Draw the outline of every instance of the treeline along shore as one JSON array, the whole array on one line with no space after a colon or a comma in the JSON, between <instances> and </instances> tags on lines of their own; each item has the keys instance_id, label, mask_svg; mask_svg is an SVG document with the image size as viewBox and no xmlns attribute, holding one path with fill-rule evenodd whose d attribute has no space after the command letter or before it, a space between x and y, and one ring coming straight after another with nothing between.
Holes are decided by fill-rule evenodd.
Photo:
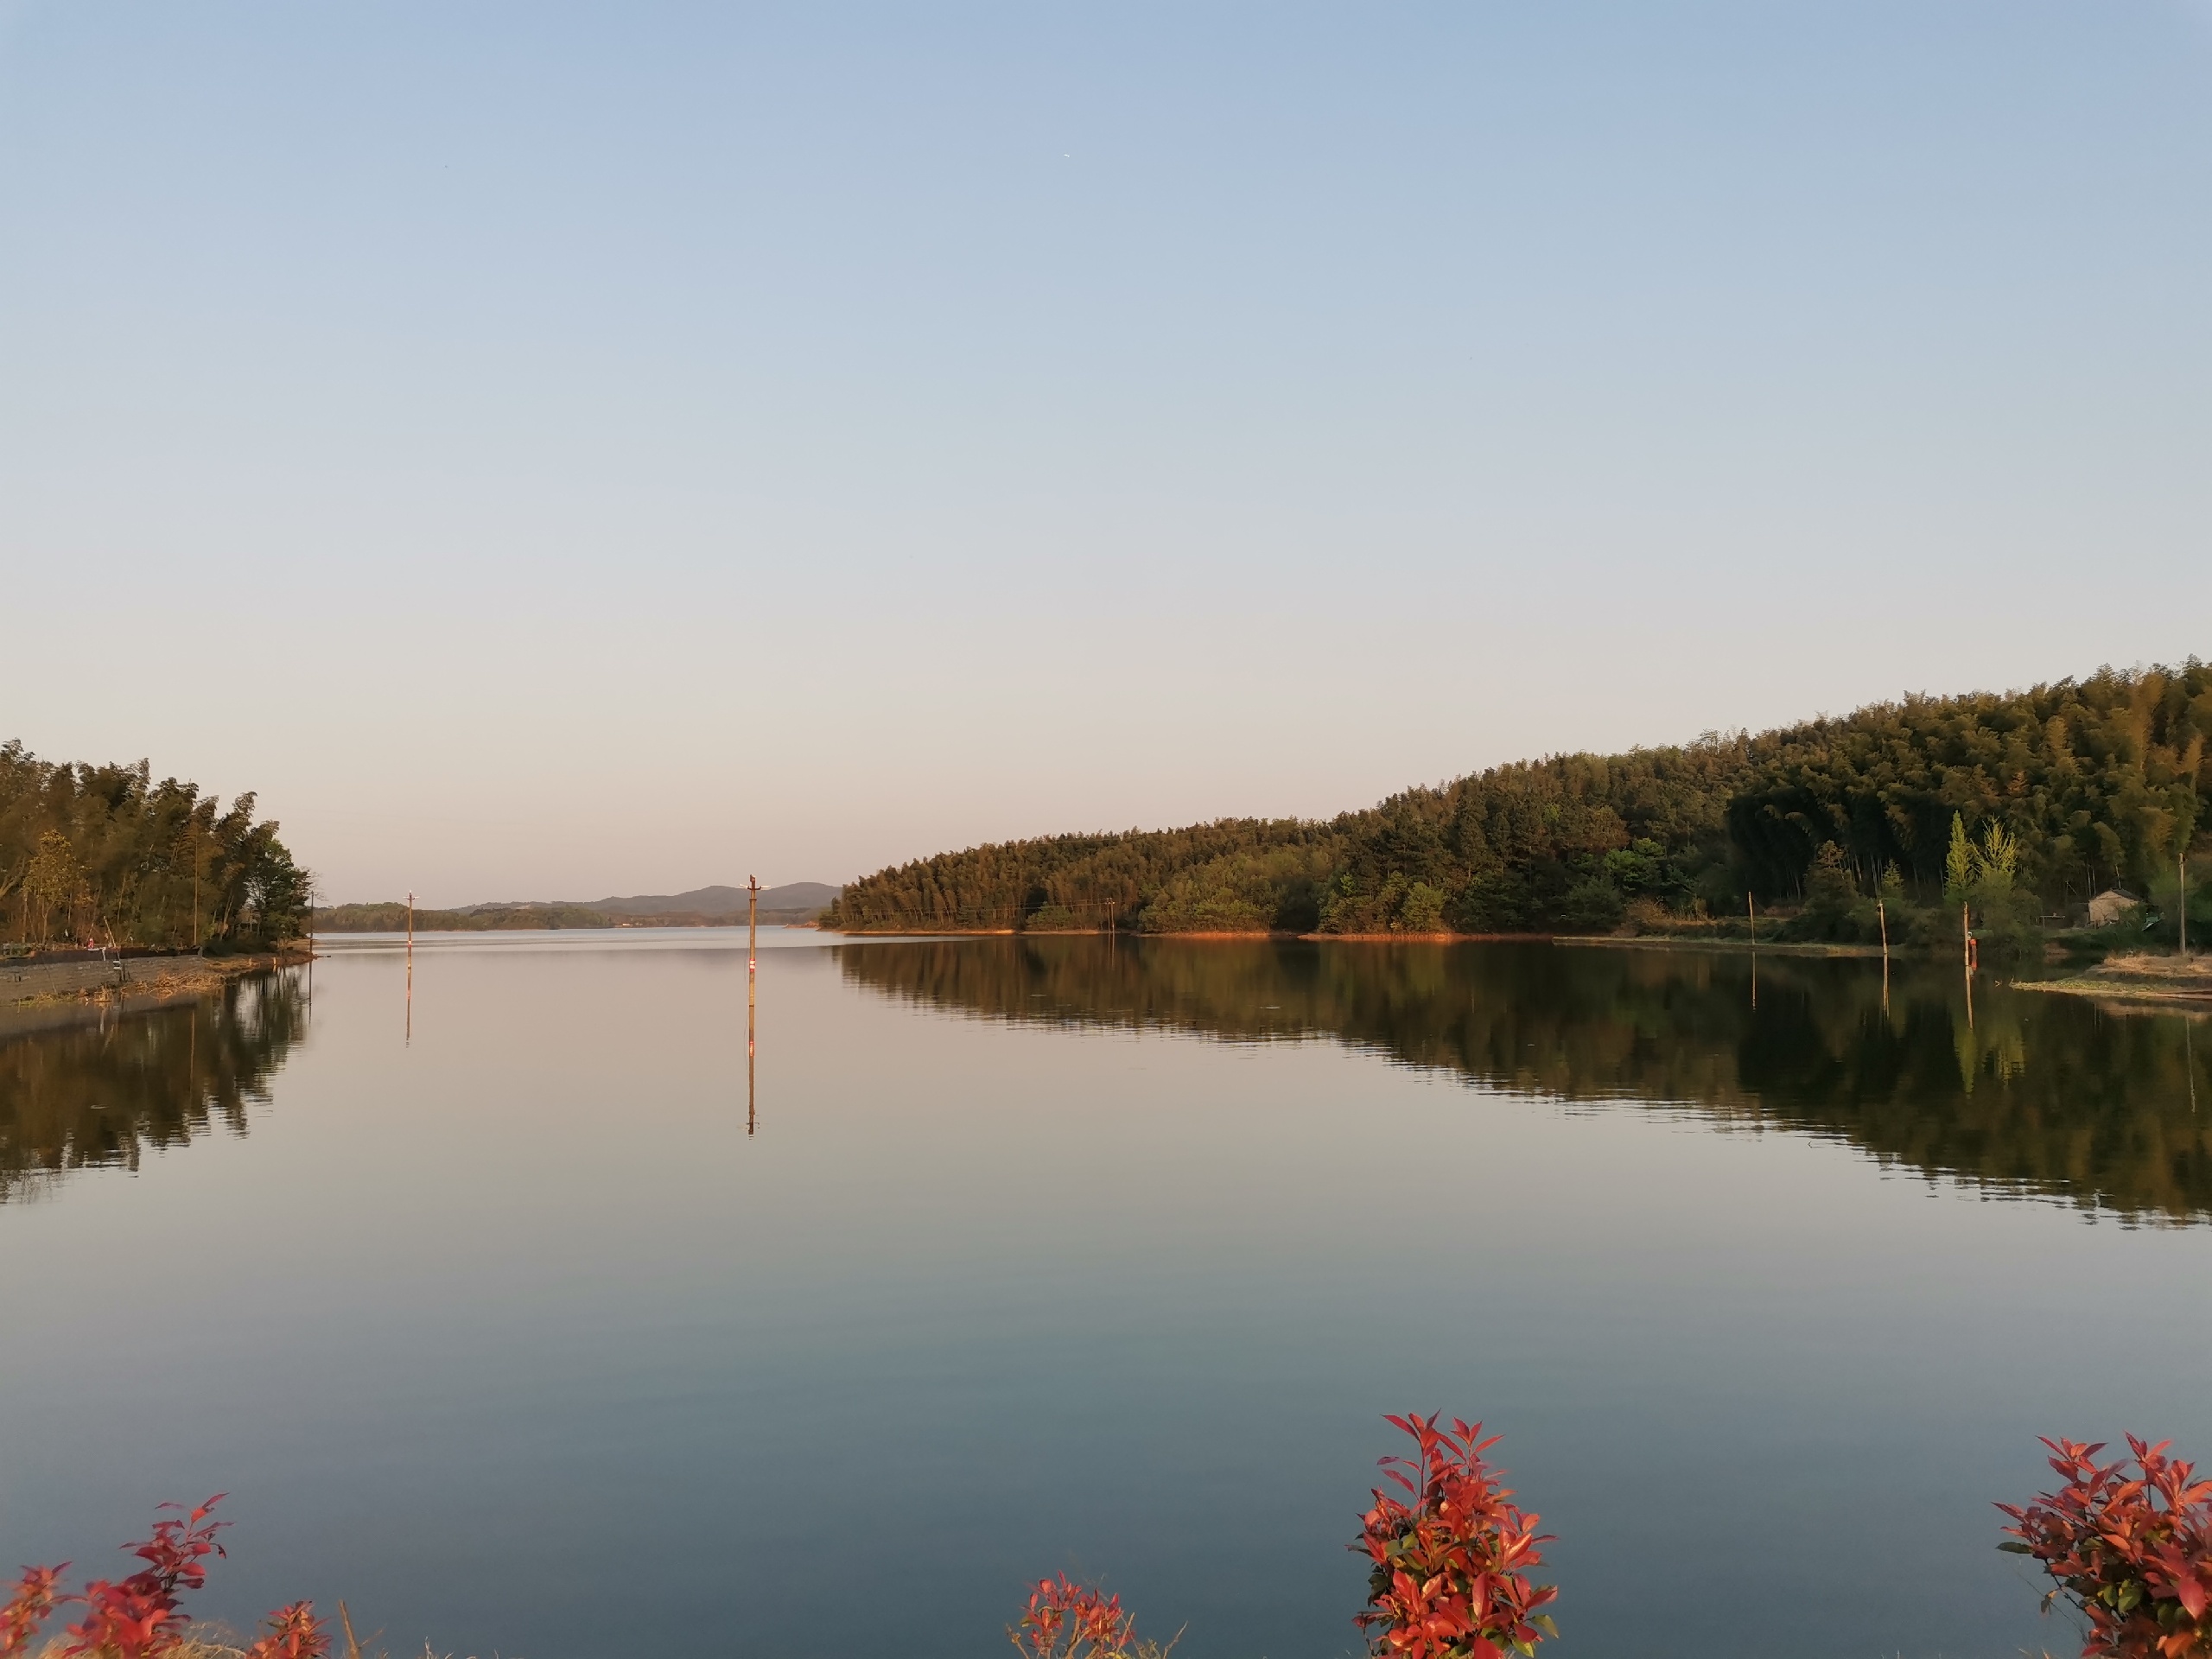
<instances>
[{"instance_id":1,"label":"treeline along shore","mask_svg":"<svg viewBox=\"0 0 2212 1659\"><path fill-rule=\"evenodd\" d=\"M417 931L475 931L577 928L607 928L618 925L616 918L577 904L490 906L457 909L413 909L402 901L381 901L317 908L313 921L318 933L397 933L411 926Z\"/></svg>"},{"instance_id":2,"label":"treeline along shore","mask_svg":"<svg viewBox=\"0 0 2212 1659\"><path fill-rule=\"evenodd\" d=\"M59 945L93 946L113 950L204 950L212 954L262 951L300 935L312 882L279 837L276 822L255 819L255 796L243 793L227 805L188 781L153 779L149 763L96 765L45 762L13 740L0 745L0 944L12 954Z\"/></svg>"},{"instance_id":3,"label":"treeline along shore","mask_svg":"<svg viewBox=\"0 0 2212 1659\"><path fill-rule=\"evenodd\" d=\"M1336 936L1622 932L1839 943L1959 944L1963 906L1991 944L2024 945L2052 928L2101 922L2116 936L2171 939L2186 914L2212 943L2212 855L2182 873L2209 825L2201 806L2212 787L2212 670L2193 657L2180 666L2098 673L2001 695L1916 696L1754 735L1710 734L1681 747L1560 755L1498 766L1325 821L1233 819L1177 830L1064 836L987 845L891 867L847 885L823 915L823 925L849 932L1132 931L1150 933L1314 933Z\"/></svg>"}]
</instances>

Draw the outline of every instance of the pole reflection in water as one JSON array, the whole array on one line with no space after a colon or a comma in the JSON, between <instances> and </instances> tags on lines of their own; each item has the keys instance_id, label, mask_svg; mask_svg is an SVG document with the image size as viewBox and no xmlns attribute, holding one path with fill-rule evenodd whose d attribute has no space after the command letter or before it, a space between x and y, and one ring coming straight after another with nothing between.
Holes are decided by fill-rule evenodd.
<instances>
[{"instance_id":1,"label":"pole reflection in water","mask_svg":"<svg viewBox=\"0 0 2212 1659\"><path fill-rule=\"evenodd\" d=\"M755 1131L755 1059L757 1043L757 906L760 887L756 876L748 876L747 1030L747 1133L750 1137Z\"/></svg>"}]
</instances>

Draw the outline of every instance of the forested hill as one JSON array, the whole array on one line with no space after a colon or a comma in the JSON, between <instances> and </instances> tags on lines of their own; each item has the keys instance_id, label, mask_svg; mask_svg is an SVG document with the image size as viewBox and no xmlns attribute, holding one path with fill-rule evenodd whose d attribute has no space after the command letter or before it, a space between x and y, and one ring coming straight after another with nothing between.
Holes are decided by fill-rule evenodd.
<instances>
[{"instance_id":1,"label":"forested hill","mask_svg":"<svg viewBox=\"0 0 2212 1659\"><path fill-rule=\"evenodd\" d=\"M1325 821L1230 820L1180 830L1070 836L986 846L890 868L849 885L825 914L826 925L856 932L963 929L1481 933L1611 927L1627 918L1685 920L1742 912L1747 894L1763 906L1810 907L1847 935L1846 917L1885 892L1892 912L1961 895L2059 910L2113 882L2149 895L2175 887L2175 857L2212 825L2199 804L2212 794L2212 670L2193 658L2181 667L2099 674L2013 693L1908 698L1785 728L1613 755L1571 754L1503 766Z\"/></svg>"},{"instance_id":2,"label":"forested hill","mask_svg":"<svg viewBox=\"0 0 2212 1659\"><path fill-rule=\"evenodd\" d=\"M310 885L270 821L255 822L255 797L241 794L228 807L188 782L152 779L148 764L99 766L46 762L12 741L0 746L0 942L37 944L64 942L162 947L253 948L297 936Z\"/></svg>"}]
</instances>

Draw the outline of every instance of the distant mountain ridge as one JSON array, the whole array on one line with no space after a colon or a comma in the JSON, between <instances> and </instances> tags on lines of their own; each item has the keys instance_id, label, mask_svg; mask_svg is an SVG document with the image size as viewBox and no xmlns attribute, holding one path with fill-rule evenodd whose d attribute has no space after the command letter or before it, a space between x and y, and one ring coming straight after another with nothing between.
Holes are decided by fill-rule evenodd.
<instances>
[{"instance_id":1,"label":"distant mountain ridge","mask_svg":"<svg viewBox=\"0 0 2212 1659\"><path fill-rule=\"evenodd\" d=\"M715 885L671 895L643 895L607 898L594 901L571 901L589 908L622 916L693 914L709 917L742 916L747 910L747 889L734 886ZM761 889L759 898L760 913L803 912L810 918L836 899L839 888L821 882L800 881Z\"/></svg>"},{"instance_id":2,"label":"distant mountain ridge","mask_svg":"<svg viewBox=\"0 0 2212 1659\"><path fill-rule=\"evenodd\" d=\"M648 921L667 925L734 924L747 915L747 889L718 884L675 894L612 897L594 901L486 901L448 910L416 909L413 924L418 931L480 931L613 927ZM811 922L840 891L829 884L802 881L760 890L758 914L763 923ZM315 922L322 931L395 931L407 925L406 906L394 900L318 909Z\"/></svg>"}]
</instances>

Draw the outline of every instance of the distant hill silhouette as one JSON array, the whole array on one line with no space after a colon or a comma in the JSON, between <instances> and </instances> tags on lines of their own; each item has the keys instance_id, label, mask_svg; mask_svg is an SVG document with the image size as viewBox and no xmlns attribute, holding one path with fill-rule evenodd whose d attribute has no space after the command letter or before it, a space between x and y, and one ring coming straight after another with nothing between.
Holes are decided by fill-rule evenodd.
<instances>
[{"instance_id":1,"label":"distant hill silhouette","mask_svg":"<svg viewBox=\"0 0 2212 1659\"><path fill-rule=\"evenodd\" d=\"M413 921L417 931L445 931L613 927L645 922L671 925L741 922L747 914L747 890L719 884L675 894L612 897L595 901L488 901L450 910L419 909ZM797 882L760 890L759 919L773 924L810 922L837 896L838 888L820 882ZM407 925L406 906L394 900L317 909L316 928L327 932L396 931Z\"/></svg>"},{"instance_id":2,"label":"distant hill silhouette","mask_svg":"<svg viewBox=\"0 0 2212 1659\"><path fill-rule=\"evenodd\" d=\"M707 917L744 916L747 908L747 891L741 887L715 885L671 895L643 895L607 898L594 901L574 901L589 908L620 916L694 914ZM798 914L810 918L835 899L839 889L826 883L802 881L763 889L760 895L760 910L762 916Z\"/></svg>"}]
</instances>

